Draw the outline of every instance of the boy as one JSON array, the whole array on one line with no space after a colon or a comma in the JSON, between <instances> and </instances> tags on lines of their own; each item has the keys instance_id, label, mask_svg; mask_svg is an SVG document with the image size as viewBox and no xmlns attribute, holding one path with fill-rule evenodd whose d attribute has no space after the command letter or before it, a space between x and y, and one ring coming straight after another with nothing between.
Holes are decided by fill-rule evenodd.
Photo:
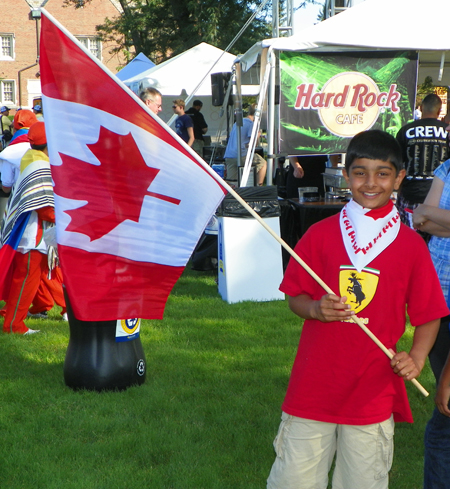
<instances>
[{"instance_id":1,"label":"boy","mask_svg":"<svg viewBox=\"0 0 450 489\"><path fill-rule=\"evenodd\" d=\"M341 295L324 294L323 290L297 262L291 259L280 289L289 296L289 306L294 313L306 319L283 406L282 420L274 445L277 456L268 480L268 489L327 489L328 473L336 452L332 489L386 489L392 460L394 421L413 422L403 381L416 378L420 373L437 334L440 318L449 313L425 243L416 232L403 225L391 200L391 193L398 188L405 174L402 165L401 149L395 138L381 131L367 131L354 136L348 147L344 174L352 194L352 199L341 212L312 226L297 245L295 251L330 287ZM355 313L385 346L395 351L396 343L405 331L405 305L415 330L413 344L409 353L397 352L391 361L351 319Z\"/></svg>"}]
</instances>

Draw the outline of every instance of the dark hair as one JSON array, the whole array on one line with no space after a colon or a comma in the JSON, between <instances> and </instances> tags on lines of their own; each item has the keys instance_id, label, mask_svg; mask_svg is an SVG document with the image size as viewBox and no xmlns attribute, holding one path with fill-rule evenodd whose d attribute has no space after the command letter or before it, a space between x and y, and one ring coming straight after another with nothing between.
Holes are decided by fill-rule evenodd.
<instances>
[{"instance_id":1,"label":"dark hair","mask_svg":"<svg viewBox=\"0 0 450 489\"><path fill-rule=\"evenodd\" d=\"M441 109L442 105L442 101L440 97L436 94L435 93L431 93L426 96L423 100L421 105L422 107L422 112L428 113L432 112L433 113L439 113Z\"/></svg>"},{"instance_id":2,"label":"dark hair","mask_svg":"<svg viewBox=\"0 0 450 489\"><path fill-rule=\"evenodd\" d=\"M345 161L345 168L347 172L355 159L364 158L375 160L389 161L395 168L397 173L403 168L402 153L401 146L395 138L386 132L379 130L369 130L357 134L352 138L348 146Z\"/></svg>"},{"instance_id":3,"label":"dark hair","mask_svg":"<svg viewBox=\"0 0 450 489\"><path fill-rule=\"evenodd\" d=\"M195 107L195 106L199 106L201 107L203 106L203 102L200 100L194 100L192 105Z\"/></svg>"},{"instance_id":4,"label":"dark hair","mask_svg":"<svg viewBox=\"0 0 450 489\"><path fill-rule=\"evenodd\" d=\"M255 103L254 103L248 106L248 114L249 116L253 116L255 113L257 108L257 104Z\"/></svg>"},{"instance_id":5,"label":"dark hair","mask_svg":"<svg viewBox=\"0 0 450 489\"><path fill-rule=\"evenodd\" d=\"M34 145L30 143L31 149L42 151L47 147L47 143L45 144L38 145Z\"/></svg>"}]
</instances>

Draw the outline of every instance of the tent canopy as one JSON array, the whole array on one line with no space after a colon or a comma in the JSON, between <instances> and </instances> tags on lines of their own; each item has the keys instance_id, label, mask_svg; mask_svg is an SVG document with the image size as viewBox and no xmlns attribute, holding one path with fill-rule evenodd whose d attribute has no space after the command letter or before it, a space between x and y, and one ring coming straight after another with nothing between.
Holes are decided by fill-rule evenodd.
<instances>
[{"instance_id":1,"label":"tent canopy","mask_svg":"<svg viewBox=\"0 0 450 489\"><path fill-rule=\"evenodd\" d=\"M136 76L145 71L150 69L156 65L143 53L139 53L136 57L129 62L126 66L119 71L116 75L119 79L123 81L129 78Z\"/></svg>"},{"instance_id":2,"label":"tent canopy","mask_svg":"<svg viewBox=\"0 0 450 489\"><path fill-rule=\"evenodd\" d=\"M222 50L203 42L184 52L134 77L124 80L124 83L137 93L144 88L151 86L157 89L165 96L179 97L184 91L190 95L203 80L195 96L211 96L211 73L226 72L231 72L235 56Z\"/></svg>"},{"instance_id":3,"label":"tent canopy","mask_svg":"<svg viewBox=\"0 0 450 489\"><path fill-rule=\"evenodd\" d=\"M397 50L410 50L419 51L419 82L423 82L425 76L432 76L433 82L437 84L442 57L442 53L446 53L445 65L441 85L450 85L450 39L445 21L450 10L449 0L378 0L367 0L307 29L300 33L290 37L268 39L258 43L243 55L240 61L245 71L255 62L262 49L270 47L281 51L307 51L311 52Z\"/></svg>"}]
</instances>

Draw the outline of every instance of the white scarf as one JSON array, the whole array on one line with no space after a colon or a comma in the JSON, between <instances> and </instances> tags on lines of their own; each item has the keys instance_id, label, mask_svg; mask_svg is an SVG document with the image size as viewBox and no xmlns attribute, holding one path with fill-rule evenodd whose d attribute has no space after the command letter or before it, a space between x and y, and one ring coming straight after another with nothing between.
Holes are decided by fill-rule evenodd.
<instances>
[{"instance_id":1,"label":"white scarf","mask_svg":"<svg viewBox=\"0 0 450 489\"><path fill-rule=\"evenodd\" d=\"M392 201L379 209L370 209L362 207L352 199L345 205L340 214L340 227L345 247L348 255L353 265L359 272L372 261L396 239L400 229L400 217L397 210Z\"/></svg>"}]
</instances>

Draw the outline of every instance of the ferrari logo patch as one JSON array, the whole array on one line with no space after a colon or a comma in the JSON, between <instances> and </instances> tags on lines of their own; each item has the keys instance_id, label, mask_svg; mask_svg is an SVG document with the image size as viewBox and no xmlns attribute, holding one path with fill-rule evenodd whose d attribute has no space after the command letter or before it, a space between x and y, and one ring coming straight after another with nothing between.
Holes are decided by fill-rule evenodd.
<instances>
[{"instance_id":1,"label":"ferrari logo patch","mask_svg":"<svg viewBox=\"0 0 450 489\"><path fill-rule=\"evenodd\" d=\"M339 282L339 288L340 296L346 296L348 299L348 303L352 305L352 308L355 312L357 314L361 311L370 303L374 296L377 288L380 271L370 268L363 268L361 272L358 272L356 267L344 265L340 267Z\"/></svg>"}]
</instances>

